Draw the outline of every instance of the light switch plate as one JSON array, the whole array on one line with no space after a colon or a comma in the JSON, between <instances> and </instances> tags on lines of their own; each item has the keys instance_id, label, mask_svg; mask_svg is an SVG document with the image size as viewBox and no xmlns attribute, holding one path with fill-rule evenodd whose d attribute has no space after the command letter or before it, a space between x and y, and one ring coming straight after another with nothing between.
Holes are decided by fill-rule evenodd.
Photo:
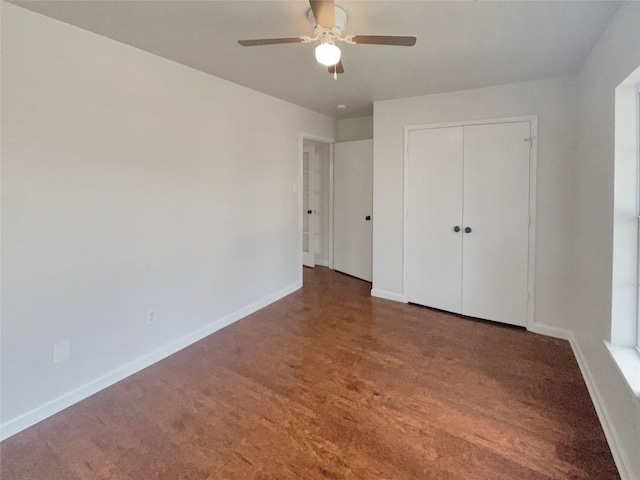
<instances>
[{"instance_id":1,"label":"light switch plate","mask_svg":"<svg viewBox=\"0 0 640 480\"><path fill-rule=\"evenodd\" d=\"M52 363L55 364L68 360L70 356L70 340L65 340L54 345L53 348Z\"/></svg>"}]
</instances>

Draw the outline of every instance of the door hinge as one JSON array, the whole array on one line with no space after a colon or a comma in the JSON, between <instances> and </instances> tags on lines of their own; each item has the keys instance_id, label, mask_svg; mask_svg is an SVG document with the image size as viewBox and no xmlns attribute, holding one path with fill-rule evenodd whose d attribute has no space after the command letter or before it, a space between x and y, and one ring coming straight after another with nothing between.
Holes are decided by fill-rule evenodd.
<instances>
[{"instance_id":1,"label":"door hinge","mask_svg":"<svg viewBox=\"0 0 640 480\"><path fill-rule=\"evenodd\" d=\"M406 208L406 217L410 216L409 215L409 210L410 209Z\"/></svg>"},{"instance_id":2,"label":"door hinge","mask_svg":"<svg viewBox=\"0 0 640 480\"><path fill-rule=\"evenodd\" d=\"M405 279L408 280L409 278L409 273L407 270L405 273Z\"/></svg>"},{"instance_id":3,"label":"door hinge","mask_svg":"<svg viewBox=\"0 0 640 480\"><path fill-rule=\"evenodd\" d=\"M529 142L529 150L533 150L532 149L533 138L529 137L531 138L525 138L524 140L525 142Z\"/></svg>"},{"instance_id":4,"label":"door hinge","mask_svg":"<svg viewBox=\"0 0 640 480\"><path fill-rule=\"evenodd\" d=\"M533 225L532 224L532 218L530 214L529 216L529 226Z\"/></svg>"}]
</instances>

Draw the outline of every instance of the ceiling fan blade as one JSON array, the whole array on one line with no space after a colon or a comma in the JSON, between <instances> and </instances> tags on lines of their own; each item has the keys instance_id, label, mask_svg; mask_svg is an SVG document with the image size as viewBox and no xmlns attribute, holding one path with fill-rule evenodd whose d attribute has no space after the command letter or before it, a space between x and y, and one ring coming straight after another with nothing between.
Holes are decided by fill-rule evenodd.
<instances>
[{"instance_id":1,"label":"ceiling fan blade","mask_svg":"<svg viewBox=\"0 0 640 480\"><path fill-rule=\"evenodd\" d=\"M350 38L354 43L359 44L385 45L400 46L413 46L416 42L416 36L388 36L366 35L356 35Z\"/></svg>"},{"instance_id":2,"label":"ceiling fan blade","mask_svg":"<svg viewBox=\"0 0 640 480\"><path fill-rule=\"evenodd\" d=\"M243 46L256 46L277 44L296 43L301 43L305 40L300 37L285 37L281 38L262 39L244 40L239 40L238 43Z\"/></svg>"},{"instance_id":3,"label":"ceiling fan blade","mask_svg":"<svg viewBox=\"0 0 640 480\"><path fill-rule=\"evenodd\" d=\"M309 0L313 14L317 24L321 27L329 28L333 28L335 25L335 20L334 15L335 9L333 0Z\"/></svg>"},{"instance_id":4,"label":"ceiling fan blade","mask_svg":"<svg viewBox=\"0 0 640 480\"><path fill-rule=\"evenodd\" d=\"M333 74L336 73L336 69L338 74L344 73L344 68L341 60L336 64L328 67L328 68L329 73Z\"/></svg>"}]
</instances>

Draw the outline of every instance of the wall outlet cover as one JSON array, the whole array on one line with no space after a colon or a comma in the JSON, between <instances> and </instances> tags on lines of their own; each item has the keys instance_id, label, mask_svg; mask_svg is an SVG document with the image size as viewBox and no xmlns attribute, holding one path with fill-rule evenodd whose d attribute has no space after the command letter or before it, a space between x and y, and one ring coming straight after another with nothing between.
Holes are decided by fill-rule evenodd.
<instances>
[{"instance_id":1,"label":"wall outlet cover","mask_svg":"<svg viewBox=\"0 0 640 480\"><path fill-rule=\"evenodd\" d=\"M52 355L52 364L56 364L68 360L70 357L70 340L65 340L54 345Z\"/></svg>"}]
</instances>

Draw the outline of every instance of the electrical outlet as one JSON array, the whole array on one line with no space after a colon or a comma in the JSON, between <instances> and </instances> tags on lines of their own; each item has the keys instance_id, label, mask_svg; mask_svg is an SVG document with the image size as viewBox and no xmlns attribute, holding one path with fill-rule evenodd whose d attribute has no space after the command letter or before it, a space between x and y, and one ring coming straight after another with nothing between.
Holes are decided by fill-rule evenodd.
<instances>
[{"instance_id":1,"label":"electrical outlet","mask_svg":"<svg viewBox=\"0 0 640 480\"><path fill-rule=\"evenodd\" d=\"M68 360L70 357L70 340L66 340L53 345L52 358L52 364L56 364Z\"/></svg>"},{"instance_id":2,"label":"electrical outlet","mask_svg":"<svg viewBox=\"0 0 640 480\"><path fill-rule=\"evenodd\" d=\"M146 323L147 325L151 325L156 323L157 317L156 312L153 310L147 310L146 313Z\"/></svg>"}]
</instances>

